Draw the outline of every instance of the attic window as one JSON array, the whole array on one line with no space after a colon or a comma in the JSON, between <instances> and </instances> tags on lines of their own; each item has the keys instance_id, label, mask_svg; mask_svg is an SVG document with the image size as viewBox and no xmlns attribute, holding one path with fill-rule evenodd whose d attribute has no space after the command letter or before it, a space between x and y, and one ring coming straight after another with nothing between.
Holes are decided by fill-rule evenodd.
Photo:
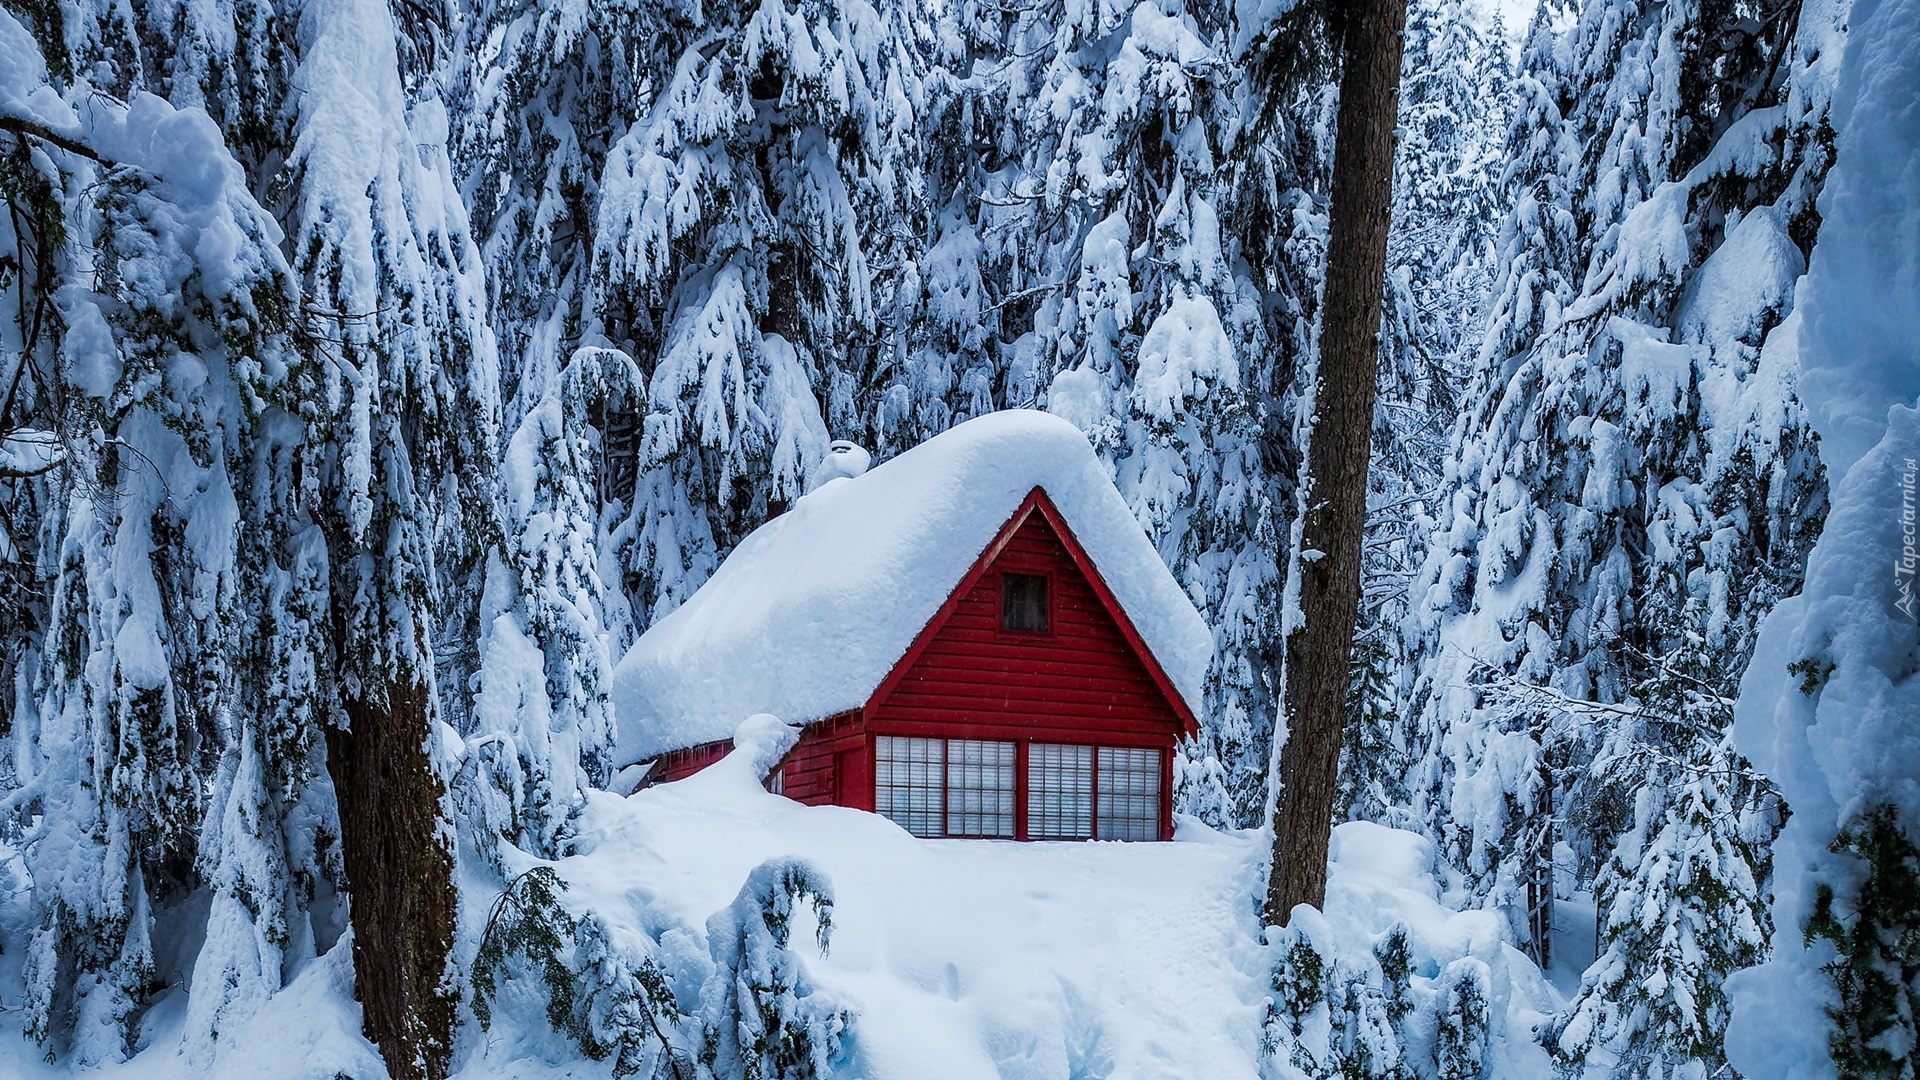
<instances>
[{"instance_id":1,"label":"attic window","mask_svg":"<svg viewBox=\"0 0 1920 1080\"><path fill-rule=\"evenodd\" d=\"M1047 576L1035 574L1007 573L1002 576L1002 615L1001 626L1003 630L1046 633L1049 629L1048 582Z\"/></svg>"}]
</instances>

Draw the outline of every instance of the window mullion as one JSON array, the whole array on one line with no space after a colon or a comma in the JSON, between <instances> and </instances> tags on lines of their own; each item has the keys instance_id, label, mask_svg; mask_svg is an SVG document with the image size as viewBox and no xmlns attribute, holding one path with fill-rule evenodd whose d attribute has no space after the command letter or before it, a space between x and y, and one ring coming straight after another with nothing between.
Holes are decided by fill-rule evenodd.
<instances>
[{"instance_id":1,"label":"window mullion","mask_svg":"<svg viewBox=\"0 0 1920 1080\"><path fill-rule=\"evenodd\" d=\"M1089 750L1090 764L1089 785L1090 789L1089 802L1090 807L1089 820L1089 839L1098 840L1101 836L1100 773L1100 755L1099 748L1095 747Z\"/></svg>"}]
</instances>

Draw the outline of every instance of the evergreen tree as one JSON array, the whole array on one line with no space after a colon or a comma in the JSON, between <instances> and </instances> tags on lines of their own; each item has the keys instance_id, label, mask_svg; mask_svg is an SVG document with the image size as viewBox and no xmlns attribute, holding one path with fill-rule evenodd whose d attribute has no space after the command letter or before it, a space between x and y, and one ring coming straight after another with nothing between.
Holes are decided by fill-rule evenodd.
<instances>
[{"instance_id":1,"label":"evergreen tree","mask_svg":"<svg viewBox=\"0 0 1920 1080\"><path fill-rule=\"evenodd\" d=\"M405 37L384 3L342 0L307 7L298 82L303 86L288 171L290 245L318 345L299 390L311 434L299 469L309 486L298 512L327 548L330 639L326 663L327 767L334 781L365 1025L395 1077L441 1077L448 1066L454 999L444 979L454 928L453 858L445 839L438 722L460 723L464 696L438 690L465 684L472 659L436 650L437 640L473 641L477 636L477 580L500 532L493 489L498 453L498 376L480 263L452 177L434 26L413 26Z\"/></svg>"},{"instance_id":2,"label":"evergreen tree","mask_svg":"<svg viewBox=\"0 0 1920 1080\"><path fill-rule=\"evenodd\" d=\"M9 111L6 191L14 212L8 242L11 413L45 436L44 468L21 470L10 506L38 505L40 571L51 595L38 636L30 622L13 622L16 668L16 777L9 808L38 810L38 823L21 837L41 921L28 955L29 1035L85 1064L122 1058L155 984L154 922L197 885L196 863L211 871L216 925L205 970L232 976L225 996L207 995L207 1017L260 1000L278 988L284 952L311 946L284 863L278 807L261 807L256 794L269 781L298 788L305 755L274 740L256 741L240 695L261 692L251 632L227 615L266 583L238 573L256 557L250 527L271 510L248 482L263 444L259 422L288 395L296 285L277 247L279 234L206 114L139 92L120 102L73 78L70 56L42 54L20 23L6 15L7 55L40 63L7 74ZM234 948L232 900L251 903L252 948Z\"/></svg>"},{"instance_id":3,"label":"evergreen tree","mask_svg":"<svg viewBox=\"0 0 1920 1080\"><path fill-rule=\"evenodd\" d=\"M1726 738L1732 720L1730 689L1703 639L1696 637L1663 656L1626 709L1590 711L1585 720L1607 732L1590 769L1594 791L1580 804L1588 816L1618 819L1582 822L1587 832L1619 837L1594 886L1603 915L1599 957L1583 977L1580 993L1553 1027L1549 1041L1563 1076L1714 1076L1726 1067L1720 1043L1730 1011L1724 979L1761 959L1771 926L1766 907L1765 851L1779 825L1778 802L1769 785L1734 754Z\"/></svg>"},{"instance_id":4,"label":"evergreen tree","mask_svg":"<svg viewBox=\"0 0 1920 1080\"><path fill-rule=\"evenodd\" d=\"M1595 811L1602 793L1581 781L1599 733L1563 707L1565 701L1623 703L1654 670L1651 661L1696 636L1723 672L1743 668L1758 620L1794 583L1825 503L1805 418L1793 398L1791 353L1776 344L1814 228L1813 200L1825 171L1823 90L1795 58L1796 5L1590 4L1571 20L1549 5L1536 18L1521 62L1508 182L1518 201L1504 232L1490 320L1452 443L1431 549L1412 588L1401 681L1409 745L1418 749L1412 807L1478 896L1507 912L1517 940L1533 941L1525 899L1559 827L1591 881L1624 826ZM1658 781L1676 795L1687 777L1669 768ZM1706 88L1705 71L1739 92Z\"/></svg>"},{"instance_id":5,"label":"evergreen tree","mask_svg":"<svg viewBox=\"0 0 1920 1080\"><path fill-rule=\"evenodd\" d=\"M632 360L616 350L586 348L578 351L545 397L527 413L509 442L501 469L507 517L505 545L491 557L481 603L483 628L473 736L453 794L472 826L470 837L497 872L502 868L496 844L507 843L537 856L555 857L588 788L603 787L609 778L615 727L608 698L614 651L632 639L601 521L602 434L594 421L644 392Z\"/></svg>"},{"instance_id":6,"label":"evergreen tree","mask_svg":"<svg viewBox=\"0 0 1920 1080\"><path fill-rule=\"evenodd\" d=\"M1846 1080L1903 1080L1915 1075L1913 1052L1920 1039L1920 892L1920 853L1893 804L1882 803L1861 814L1856 825L1842 831L1832 847L1862 863L1863 879L1846 902L1838 902L1832 885L1820 885L1806 930L1809 941L1831 942L1835 954L1825 967L1837 991L1837 1004L1829 1007L1829 1047L1838 1075Z\"/></svg>"},{"instance_id":7,"label":"evergreen tree","mask_svg":"<svg viewBox=\"0 0 1920 1080\"><path fill-rule=\"evenodd\" d=\"M1479 338L1495 260L1499 213L1499 164L1506 128L1507 72L1499 23L1482 29L1478 10L1461 0L1417 0L1409 6L1400 105L1401 140L1396 151L1393 216L1368 504L1361 614L1355 644L1337 812L1355 818L1400 822L1411 799L1405 779L1414 764L1392 682L1406 655L1397 629L1409 610L1410 586L1428 545L1450 428L1457 419L1465 354Z\"/></svg>"},{"instance_id":8,"label":"evergreen tree","mask_svg":"<svg viewBox=\"0 0 1920 1080\"><path fill-rule=\"evenodd\" d=\"M1262 451L1262 434L1290 432L1293 370L1306 346L1317 244L1325 219L1305 192L1318 154L1311 132L1286 103L1253 132L1223 6L1195 2L1163 8L1042 4L999 22L983 11L940 39L970 46L946 61L995 59L997 76L937 116L932 145L971 148L928 163L929 176L954 176L955 197L981 206L975 221L944 220L940 226L974 257L999 334L1003 378L966 378L982 389L952 413L1037 401L1080 426L1115 471L1116 482L1179 580L1216 629L1216 660L1208 679L1208 725L1179 768L1182 805L1224 822L1252 821L1263 808L1278 637L1278 563L1289 505L1285 459ZM1265 227L1276 218L1299 226L1276 236Z\"/></svg>"}]
</instances>

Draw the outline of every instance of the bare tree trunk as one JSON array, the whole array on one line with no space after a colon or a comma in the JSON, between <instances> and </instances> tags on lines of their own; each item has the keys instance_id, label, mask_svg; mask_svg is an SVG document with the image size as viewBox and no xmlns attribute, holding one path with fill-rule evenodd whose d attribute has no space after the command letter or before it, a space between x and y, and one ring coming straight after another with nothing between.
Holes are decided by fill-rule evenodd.
<instances>
[{"instance_id":1,"label":"bare tree trunk","mask_svg":"<svg viewBox=\"0 0 1920 1080\"><path fill-rule=\"evenodd\" d=\"M411 681L398 681L386 687L386 703L349 699L343 705L350 727L327 729L328 766L335 787L354 938L356 984L363 1011L363 1033L380 1048L392 1080L443 1080L448 1072L457 999L446 981L446 966L453 942L456 896L452 880L452 855L442 840L440 800L443 790L427 753L431 716L427 687Z\"/></svg>"},{"instance_id":2,"label":"bare tree trunk","mask_svg":"<svg viewBox=\"0 0 1920 1080\"><path fill-rule=\"evenodd\" d=\"M1362 543L1390 209L1405 0L1337 0L1332 22L1343 29L1341 77L1314 423L1306 460L1310 480L1299 565L1302 624L1287 639L1283 694L1289 733L1277 767L1273 852L1265 913L1269 925L1284 925L1296 904L1324 904L1332 814L1360 586Z\"/></svg>"}]
</instances>

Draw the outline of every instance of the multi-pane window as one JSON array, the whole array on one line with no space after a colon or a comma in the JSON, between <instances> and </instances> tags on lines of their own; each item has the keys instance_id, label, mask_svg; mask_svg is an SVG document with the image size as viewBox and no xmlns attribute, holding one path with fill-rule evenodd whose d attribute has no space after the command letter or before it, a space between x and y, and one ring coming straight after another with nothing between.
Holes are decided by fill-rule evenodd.
<instances>
[{"instance_id":1,"label":"multi-pane window","mask_svg":"<svg viewBox=\"0 0 1920 1080\"><path fill-rule=\"evenodd\" d=\"M1014 573L1002 574L1002 612L1001 625L1003 630L1046 633L1049 627L1048 614L1048 579L1045 575Z\"/></svg>"},{"instance_id":2,"label":"multi-pane window","mask_svg":"<svg viewBox=\"0 0 1920 1080\"><path fill-rule=\"evenodd\" d=\"M1013 837L1015 832L1014 810L1016 749L1014 743L973 740L947 740L946 745L946 835L969 837Z\"/></svg>"},{"instance_id":3,"label":"multi-pane window","mask_svg":"<svg viewBox=\"0 0 1920 1080\"><path fill-rule=\"evenodd\" d=\"M1098 837L1104 840L1154 840L1160 834L1161 752L1153 749L1101 747L1098 751Z\"/></svg>"},{"instance_id":4,"label":"multi-pane window","mask_svg":"<svg viewBox=\"0 0 1920 1080\"><path fill-rule=\"evenodd\" d=\"M1087 839L1093 836L1093 748L1089 746L1035 743L1028 748L1028 836L1035 839Z\"/></svg>"},{"instance_id":5,"label":"multi-pane window","mask_svg":"<svg viewBox=\"0 0 1920 1080\"><path fill-rule=\"evenodd\" d=\"M1017 835L1016 806L1018 745L1010 741L958 740L881 736L876 738L876 810L917 836L1011 838ZM1155 840L1160 836L1163 749L1127 748L1034 742L1026 748L1025 839Z\"/></svg>"},{"instance_id":6,"label":"multi-pane window","mask_svg":"<svg viewBox=\"0 0 1920 1080\"><path fill-rule=\"evenodd\" d=\"M944 833L944 796L945 740L881 736L876 741L876 810L916 836L938 836Z\"/></svg>"},{"instance_id":7,"label":"multi-pane window","mask_svg":"<svg viewBox=\"0 0 1920 1080\"><path fill-rule=\"evenodd\" d=\"M1014 807L1016 750L1015 743L972 740L951 740L882 736L876 739L876 810L917 836L1013 837L1015 833Z\"/></svg>"}]
</instances>

